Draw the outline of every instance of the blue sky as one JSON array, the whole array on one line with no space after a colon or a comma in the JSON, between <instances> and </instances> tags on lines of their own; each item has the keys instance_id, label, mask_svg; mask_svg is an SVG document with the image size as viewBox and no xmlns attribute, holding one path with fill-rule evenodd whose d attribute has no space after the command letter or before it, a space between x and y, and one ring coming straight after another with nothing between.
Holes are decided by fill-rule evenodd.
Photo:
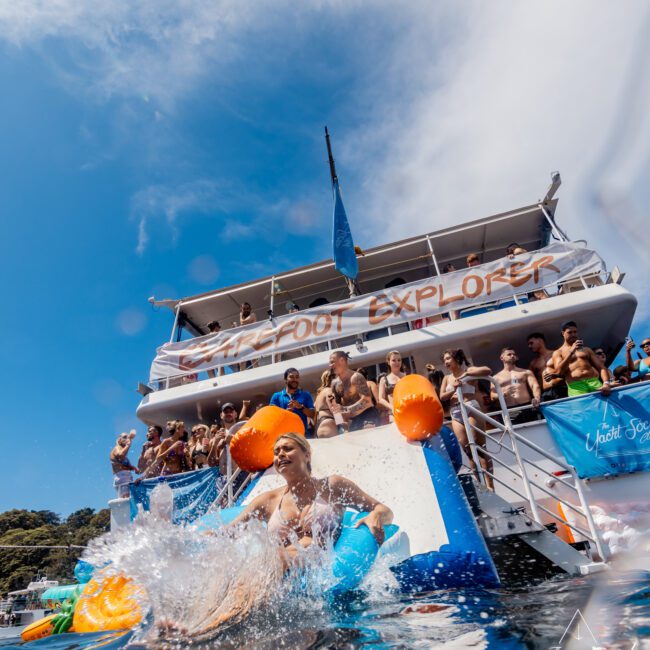
<instances>
[{"instance_id":1,"label":"blue sky","mask_svg":"<svg viewBox=\"0 0 650 650\"><path fill-rule=\"evenodd\" d=\"M648 185L650 127L646 112L650 81L640 33L649 20L644 3L631 3L623 16L607 3L545 3L543 7L496 3L413 2L398 11L388 2L267 3L263 2L98 2L87 7L65 0L0 6L0 167L1 269L4 282L2 367L3 439L9 460L0 480L0 507L48 508L64 514L83 506L102 507L112 494L107 455L117 432L135 426L141 443L145 428L134 419L137 381L145 379L156 347L169 337L170 315L150 309L147 297L180 297L329 257L331 197L322 129L330 126L348 212L357 243L367 246L530 203L544 193L551 169L563 171L559 218L573 238L583 238L628 272L628 287L641 292L642 304L634 334L639 339L647 319L643 268L647 266L644 201ZM629 225L631 238L619 236Z\"/></svg>"}]
</instances>

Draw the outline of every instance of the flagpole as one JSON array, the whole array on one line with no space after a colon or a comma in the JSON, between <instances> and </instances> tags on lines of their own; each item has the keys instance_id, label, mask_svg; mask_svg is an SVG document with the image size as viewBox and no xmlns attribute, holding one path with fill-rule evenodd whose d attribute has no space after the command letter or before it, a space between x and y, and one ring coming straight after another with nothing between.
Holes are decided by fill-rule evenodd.
<instances>
[{"instance_id":1,"label":"flagpole","mask_svg":"<svg viewBox=\"0 0 650 650\"><path fill-rule=\"evenodd\" d=\"M335 163L332 152L330 137L327 126L325 126L325 135L326 143L328 154L328 159L329 165L332 184L334 186L338 180L336 172Z\"/></svg>"}]
</instances>

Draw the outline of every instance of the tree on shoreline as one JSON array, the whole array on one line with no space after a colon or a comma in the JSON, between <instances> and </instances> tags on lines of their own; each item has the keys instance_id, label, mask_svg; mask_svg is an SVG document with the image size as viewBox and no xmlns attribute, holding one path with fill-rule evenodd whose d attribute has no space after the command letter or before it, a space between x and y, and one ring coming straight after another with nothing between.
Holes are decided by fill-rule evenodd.
<instances>
[{"instance_id":1,"label":"tree on shoreline","mask_svg":"<svg viewBox=\"0 0 650 650\"><path fill-rule=\"evenodd\" d=\"M110 514L108 508L96 512L91 508L84 508L70 514L64 521L57 514L48 510L36 511L13 509L0 514L0 546L68 546L73 545L84 546L92 539L108 531L110 524ZM37 575L47 575L48 579L70 582L74 581L73 569L83 549L73 548L52 549L42 548L0 548L0 592L4 593L23 588Z\"/></svg>"}]
</instances>

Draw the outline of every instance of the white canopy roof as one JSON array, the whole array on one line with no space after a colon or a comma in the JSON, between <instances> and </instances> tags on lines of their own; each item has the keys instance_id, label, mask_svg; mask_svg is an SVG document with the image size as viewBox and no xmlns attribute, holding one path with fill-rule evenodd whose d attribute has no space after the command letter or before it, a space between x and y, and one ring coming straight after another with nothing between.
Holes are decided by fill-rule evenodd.
<instances>
[{"instance_id":1,"label":"white canopy roof","mask_svg":"<svg viewBox=\"0 0 650 650\"><path fill-rule=\"evenodd\" d=\"M395 285L437 274L432 251L440 271L449 262L459 269L465 267L465 257L472 252L478 254L482 263L502 257L508 244L515 242L528 250L536 250L548 243L551 227L539 205L535 204L526 207L470 222L466 224L424 234L366 250L363 256L358 256L359 270L358 283L363 293L380 290L392 281ZM217 319L225 329L238 320L240 305L249 301L259 321L268 317L269 308L277 315L287 313L290 304L295 303L302 309L324 302L334 302L350 297L344 277L336 271L332 259L289 271L178 300L165 300L156 303L173 309L180 308L180 323L195 335L208 333L207 322ZM554 213L557 200L553 200L543 206L550 214Z\"/></svg>"}]
</instances>

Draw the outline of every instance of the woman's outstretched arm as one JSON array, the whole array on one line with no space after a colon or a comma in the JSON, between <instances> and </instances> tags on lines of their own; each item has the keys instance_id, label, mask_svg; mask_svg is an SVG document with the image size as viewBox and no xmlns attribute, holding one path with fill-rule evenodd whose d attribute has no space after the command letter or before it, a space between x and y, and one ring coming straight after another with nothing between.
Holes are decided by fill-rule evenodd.
<instances>
[{"instance_id":1,"label":"woman's outstretched arm","mask_svg":"<svg viewBox=\"0 0 650 650\"><path fill-rule=\"evenodd\" d=\"M367 494L353 482L343 477L335 475L329 478L330 487L337 502L344 506L354 508L360 511L367 511L368 515L357 522L355 527L365 524L381 546L385 538L383 526L391 523L393 519L393 512L388 507Z\"/></svg>"}]
</instances>

